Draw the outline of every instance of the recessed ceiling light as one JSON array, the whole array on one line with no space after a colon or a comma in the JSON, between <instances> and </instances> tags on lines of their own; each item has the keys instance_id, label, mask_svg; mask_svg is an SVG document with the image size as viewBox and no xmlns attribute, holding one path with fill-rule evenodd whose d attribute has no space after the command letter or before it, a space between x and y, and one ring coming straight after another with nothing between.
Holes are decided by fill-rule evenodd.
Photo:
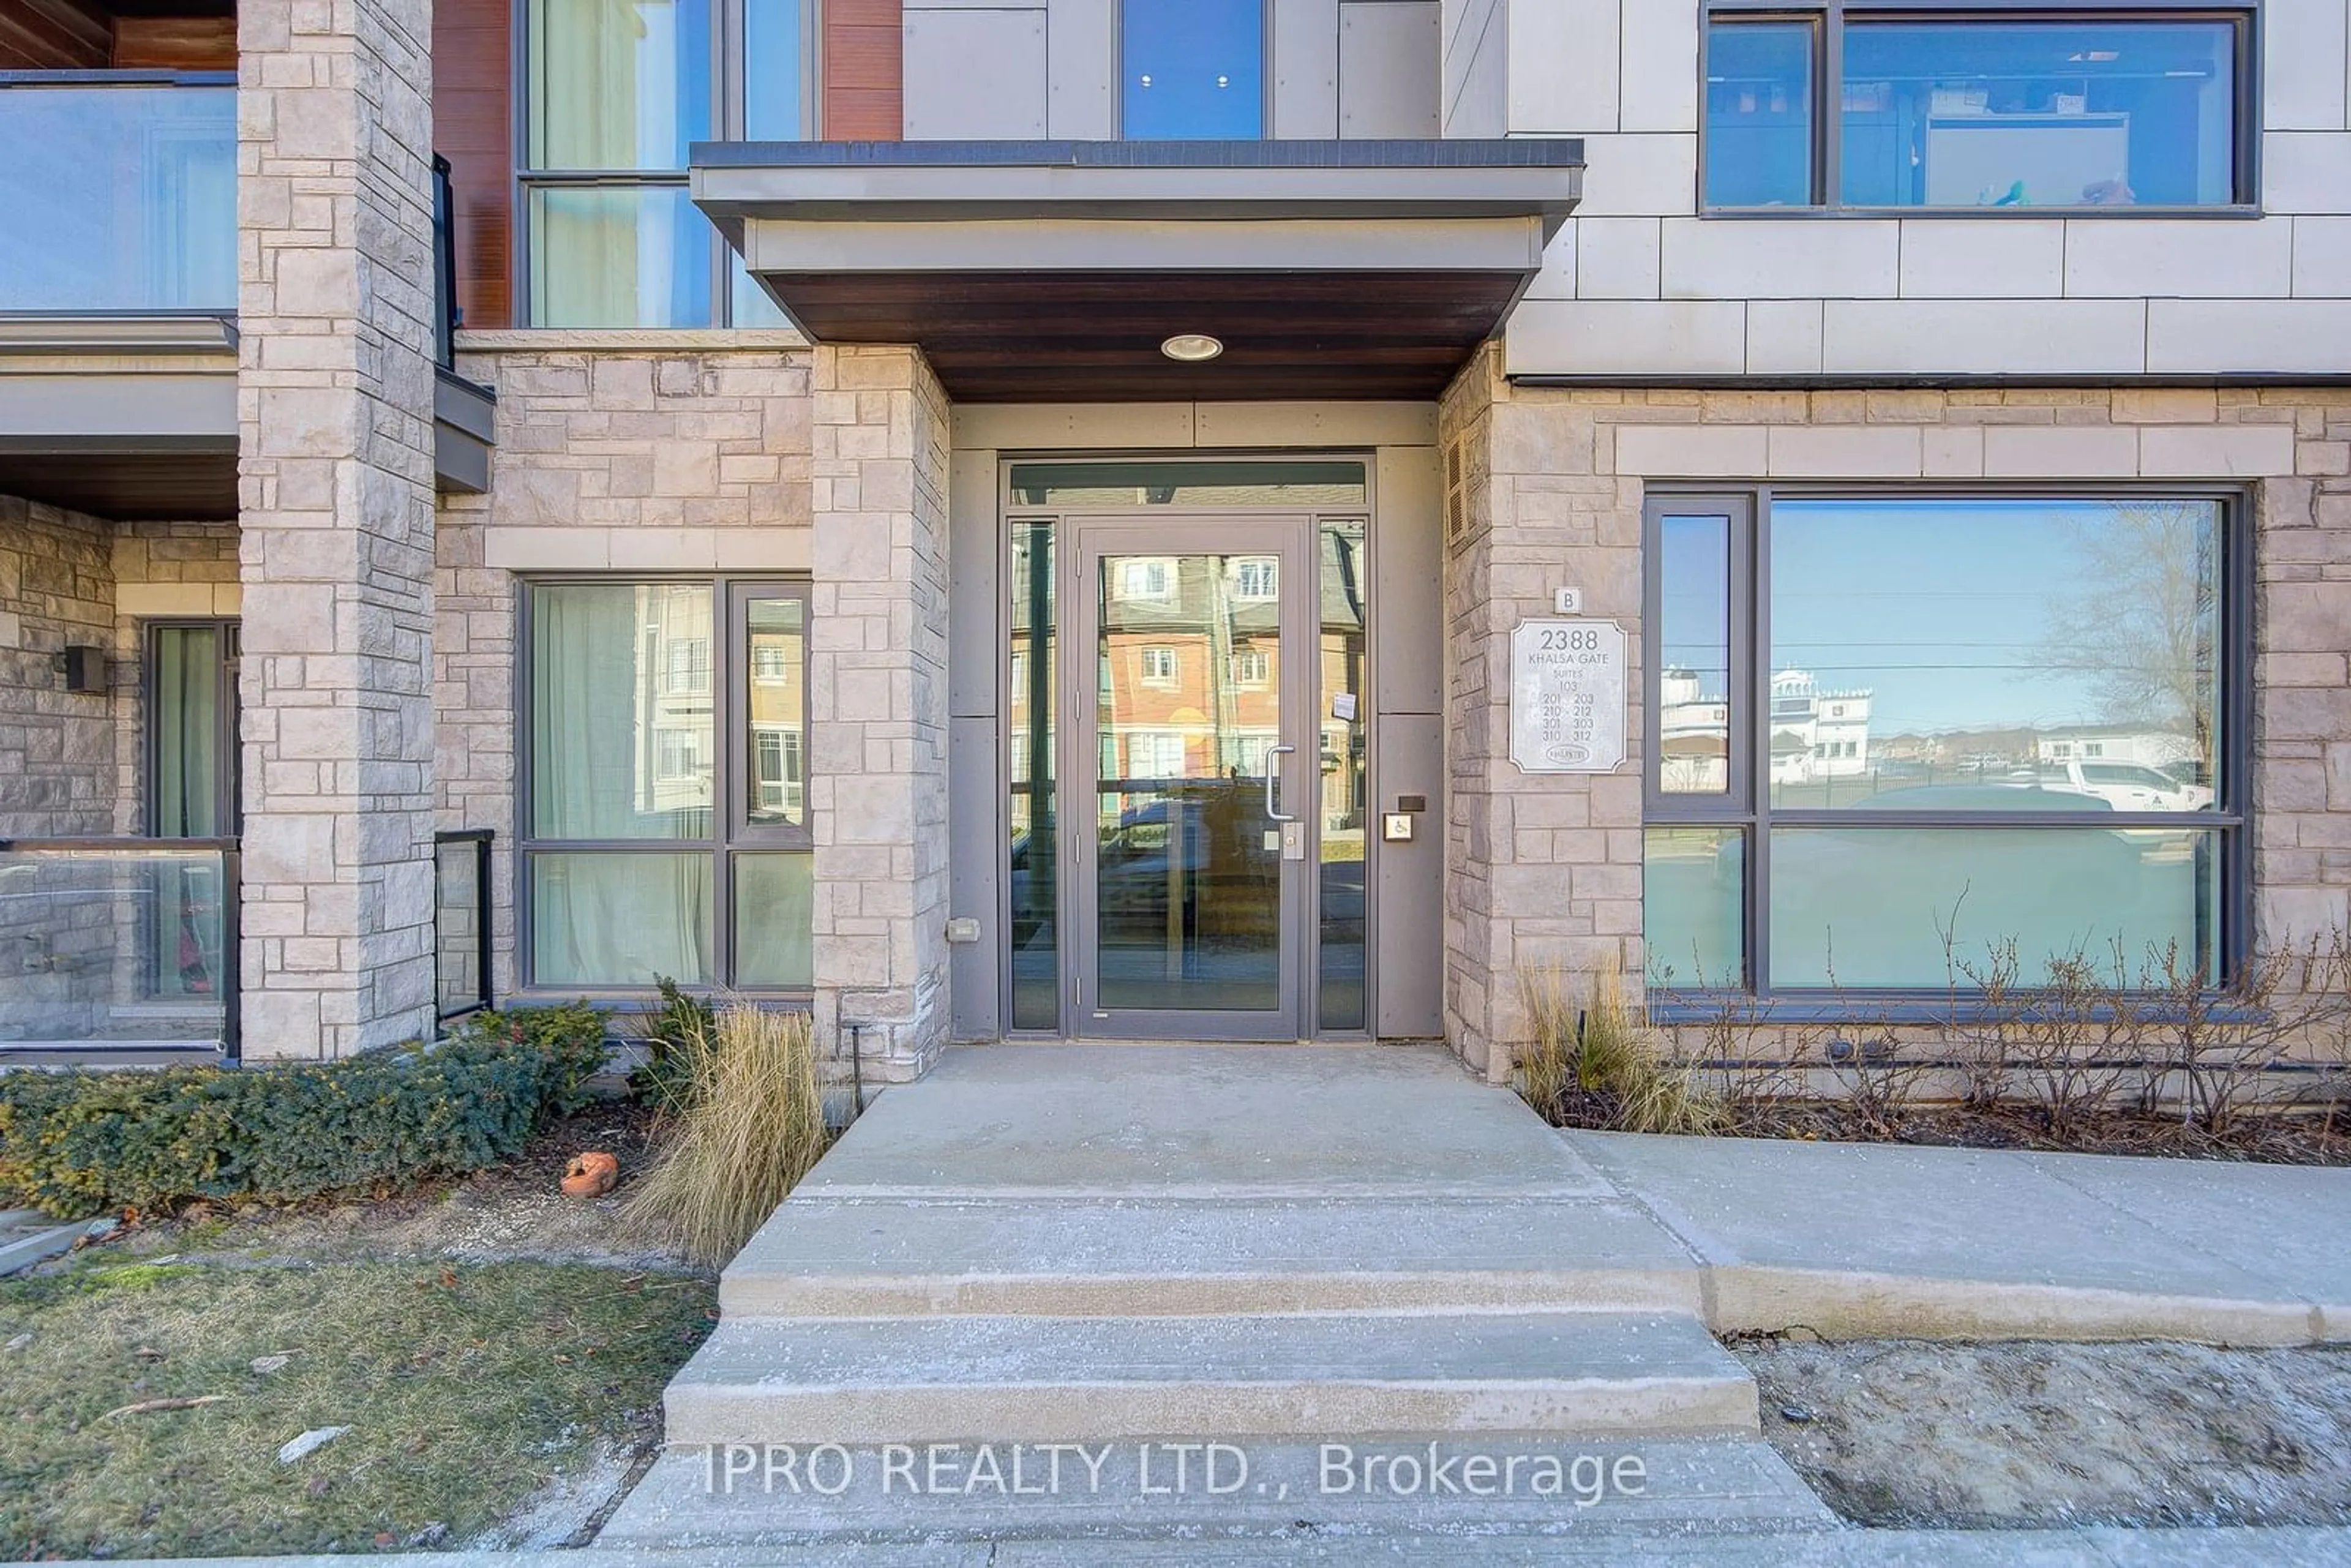
<instances>
[{"instance_id":1,"label":"recessed ceiling light","mask_svg":"<svg viewBox=\"0 0 2351 1568\"><path fill-rule=\"evenodd\" d=\"M1183 362L1202 362L1217 359L1224 350L1223 342L1212 336L1196 333L1181 333L1167 338L1161 346L1161 351L1169 359Z\"/></svg>"}]
</instances>

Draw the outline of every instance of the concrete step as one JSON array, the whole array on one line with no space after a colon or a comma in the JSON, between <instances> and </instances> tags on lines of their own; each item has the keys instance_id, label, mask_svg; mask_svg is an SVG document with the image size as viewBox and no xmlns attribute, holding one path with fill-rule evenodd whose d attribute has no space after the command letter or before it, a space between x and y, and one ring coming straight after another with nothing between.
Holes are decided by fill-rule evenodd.
<instances>
[{"instance_id":1,"label":"concrete step","mask_svg":"<svg viewBox=\"0 0 2351 1568\"><path fill-rule=\"evenodd\" d=\"M1677 1314L1499 1312L1173 1317L943 1316L867 1320L764 1318L725 1321L665 1394L666 1434L672 1445L1112 1442L1174 1437L1336 1439L1374 1433L1566 1433L1582 1437L1750 1436L1759 1429L1753 1381L1692 1317Z\"/></svg>"},{"instance_id":2,"label":"concrete step","mask_svg":"<svg viewBox=\"0 0 2351 1568\"><path fill-rule=\"evenodd\" d=\"M1534 1198L1478 1203L1391 1199L850 1200L797 1197L784 1205L723 1274L720 1302L726 1318L895 1316L934 1314L1156 1315L1365 1311L1604 1311L1696 1313L1702 1308L1699 1270L1688 1249L1632 1204L1611 1198Z\"/></svg>"},{"instance_id":3,"label":"concrete step","mask_svg":"<svg viewBox=\"0 0 2351 1568\"><path fill-rule=\"evenodd\" d=\"M1097 1561L1080 1542L1180 1542L1196 1552L1205 1541L1257 1542L1270 1552L1248 1561L1301 1561L1288 1552L1323 1544L1335 1553L1314 1561L1369 1561L1372 1542L1534 1538L1560 1543L1584 1536L1714 1537L1835 1529L1838 1521L1761 1440L1655 1440L1633 1444L1502 1436L1356 1441L1333 1445L1229 1442L1214 1456L1194 1451L1179 1477L1173 1451L1129 1444L1064 1448L1060 1458L1005 1443L940 1449L897 1453L872 1447L773 1456L758 1449L737 1456L730 1476L726 1450L671 1449L655 1465L599 1535L595 1549L922 1544L944 1550L962 1542L1062 1541L1071 1563Z\"/></svg>"}]
</instances>

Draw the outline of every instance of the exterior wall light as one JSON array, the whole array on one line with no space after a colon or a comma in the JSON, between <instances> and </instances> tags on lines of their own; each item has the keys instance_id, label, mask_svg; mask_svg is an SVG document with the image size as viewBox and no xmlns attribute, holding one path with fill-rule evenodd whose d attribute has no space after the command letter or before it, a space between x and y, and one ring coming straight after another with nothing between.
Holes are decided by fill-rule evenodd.
<instances>
[{"instance_id":1,"label":"exterior wall light","mask_svg":"<svg viewBox=\"0 0 2351 1568\"><path fill-rule=\"evenodd\" d=\"M1183 333L1168 337L1161 346L1161 350L1167 358L1181 362L1203 362L1216 359L1224 351L1224 344L1213 336L1193 333Z\"/></svg>"}]
</instances>

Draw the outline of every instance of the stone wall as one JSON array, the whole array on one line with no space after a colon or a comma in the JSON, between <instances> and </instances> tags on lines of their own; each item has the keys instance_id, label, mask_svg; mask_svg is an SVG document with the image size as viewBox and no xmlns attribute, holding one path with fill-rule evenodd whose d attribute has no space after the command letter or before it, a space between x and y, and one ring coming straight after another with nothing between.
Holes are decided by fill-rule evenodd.
<instances>
[{"instance_id":1,"label":"stone wall","mask_svg":"<svg viewBox=\"0 0 2351 1568\"><path fill-rule=\"evenodd\" d=\"M500 997L517 986L515 894L517 571L805 573L810 561L810 353L777 334L516 332L470 337L460 371L498 392L492 486L484 495L442 497L437 534L434 687L436 719L435 805L441 829L493 829L493 981Z\"/></svg>"},{"instance_id":2,"label":"stone wall","mask_svg":"<svg viewBox=\"0 0 2351 1568\"><path fill-rule=\"evenodd\" d=\"M837 1040L841 1024L856 1023L868 1068L891 1080L919 1075L945 1043L950 1027L946 925L949 895L947 829L946 530L949 412L944 393L919 353L906 348L820 349L814 380L814 573L810 681L810 817L816 849L815 949L819 1038Z\"/></svg>"},{"instance_id":3,"label":"stone wall","mask_svg":"<svg viewBox=\"0 0 2351 1568\"><path fill-rule=\"evenodd\" d=\"M2351 925L2351 391L2281 389L1753 392L1519 389L1509 384L1490 348L1455 382L1441 411L1447 479L1448 763L1451 770L1447 941L1448 1032L1466 1058L1499 1080L1529 1034L1516 979L1521 967L1555 964L1580 974L1611 963L1636 983L1642 972L1642 504L1647 482L1865 481L2095 483L2099 480L2247 484L2254 493L2256 580L2253 823L2257 942L2266 945ZM1550 614L1553 587L1581 586L1588 615L1616 620L1632 634L1628 762L1612 776L1522 775L1508 758L1508 670L1510 631L1520 620Z\"/></svg>"},{"instance_id":4,"label":"stone wall","mask_svg":"<svg viewBox=\"0 0 2351 1568\"><path fill-rule=\"evenodd\" d=\"M65 837L106 834L113 828L117 786L114 704L108 693L68 694L54 658L68 643L112 648L116 639L114 565L107 521L15 497L0 497L0 688L7 693L5 713L0 713L0 837Z\"/></svg>"},{"instance_id":5,"label":"stone wall","mask_svg":"<svg viewBox=\"0 0 2351 1568\"><path fill-rule=\"evenodd\" d=\"M423 1033L433 1024L433 737L434 366L429 0L247 0L238 8L239 437L244 655L241 664L245 802L244 1042L253 1056L338 1056Z\"/></svg>"}]
</instances>

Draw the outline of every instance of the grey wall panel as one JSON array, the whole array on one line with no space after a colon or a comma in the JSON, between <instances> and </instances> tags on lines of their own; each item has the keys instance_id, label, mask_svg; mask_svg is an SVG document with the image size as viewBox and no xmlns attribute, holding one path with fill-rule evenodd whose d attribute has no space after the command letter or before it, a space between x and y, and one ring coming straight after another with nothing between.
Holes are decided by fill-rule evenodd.
<instances>
[{"instance_id":1,"label":"grey wall panel","mask_svg":"<svg viewBox=\"0 0 2351 1568\"><path fill-rule=\"evenodd\" d=\"M950 715L956 717L987 717L998 712L998 661L1001 642L999 562L997 523L996 453L985 449L953 453L949 471L949 582L948 586Z\"/></svg>"},{"instance_id":2,"label":"grey wall panel","mask_svg":"<svg viewBox=\"0 0 2351 1568\"><path fill-rule=\"evenodd\" d=\"M998 726L993 717L955 717L949 721L949 774L950 918L978 920L979 940L949 945L952 1034L958 1040L996 1039L1001 1032L999 881L998 861L1003 846L997 774L999 747Z\"/></svg>"},{"instance_id":3,"label":"grey wall panel","mask_svg":"<svg viewBox=\"0 0 2351 1568\"><path fill-rule=\"evenodd\" d=\"M1440 133L1441 61L1439 6L1436 0L1356 0L1340 5L1338 135L1349 139L1434 138Z\"/></svg>"},{"instance_id":4,"label":"grey wall panel","mask_svg":"<svg viewBox=\"0 0 2351 1568\"><path fill-rule=\"evenodd\" d=\"M1000 1031L999 853L1002 845L998 681L1002 596L997 531L997 454L990 449L954 450L949 465L948 605L950 916L977 918L982 925L979 942L949 946L953 1035L959 1040L994 1039Z\"/></svg>"},{"instance_id":5,"label":"grey wall panel","mask_svg":"<svg viewBox=\"0 0 2351 1568\"><path fill-rule=\"evenodd\" d=\"M1338 66L1339 0L1272 0L1270 74L1273 83L1269 134L1275 139L1330 140L1338 136Z\"/></svg>"},{"instance_id":6,"label":"grey wall panel","mask_svg":"<svg viewBox=\"0 0 2351 1568\"><path fill-rule=\"evenodd\" d=\"M1422 796L1427 810L1415 815L1415 838L1407 843L1374 843L1375 1025L1384 1039L1442 1035L1445 817L1442 475L1436 446L1383 446L1375 454L1376 508L1372 525L1374 816L1368 825L1375 839L1382 827L1377 814L1397 810L1400 796Z\"/></svg>"},{"instance_id":7,"label":"grey wall panel","mask_svg":"<svg viewBox=\"0 0 2351 1568\"><path fill-rule=\"evenodd\" d=\"M904 23L904 126L907 140L1039 139L1047 133L1046 12L1042 9L957 9L907 10Z\"/></svg>"},{"instance_id":8,"label":"grey wall panel","mask_svg":"<svg viewBox=\"0 0 2351 1568\"><path fill-rule=\"evenodd\" d=\"M1116 138L1113 83L1117 70L1117 0L1049 0L1049 135L1059 140L1112 140Z\"/></svg>"},{"instance_id":9,"label":"grey wall panel","mask_svg":"<svg viewBox=\"0 0 2351 1568\"><path fill-rule=\"evenodd\" d=\"M1377 511L1371 532L1374 576L1373 629L1378 686L1374 698L1375 712L1432 715L1443 712L1442 478L1436 447L1382 447L1377 451Z\"/></svg>"},{"instance_id":10,"label":"grey wall panel","mask_svg":"<svg viewBox=\"0 0 2351 1568\"><path fill-rule=\"evenodd\" d=\"M1376 720L1374 766L1379 809L1393 810L1399 795L1424 795L1427 810L1414 816L1416 837L1410 842L1376 845L1375 959L1376 1031L1381 1038L1425 1038L1443 1035L1445 800L1444 720L1440 716L1384 714ZM1375 815L1369 826L1376 836L1381 823Z\"/></svg>"}]
</instances>

